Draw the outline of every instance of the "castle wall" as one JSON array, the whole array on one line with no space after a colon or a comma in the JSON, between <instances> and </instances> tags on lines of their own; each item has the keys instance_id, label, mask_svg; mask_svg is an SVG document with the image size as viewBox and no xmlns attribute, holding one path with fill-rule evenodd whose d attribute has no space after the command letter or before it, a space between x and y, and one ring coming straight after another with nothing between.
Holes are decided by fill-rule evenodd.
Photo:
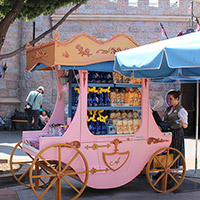
<instances>
[{"instance_id":1,"label":"castle wall","mask_svg":"<svg viewBox=\"0 0 200 200\"><path fill-rule=\"evenodd\" d=\"M159 0L159 7L149 7L149 3L148 0L138 0L138 7L129 6L128 0L119 0L115 1L105 0L89 0L87 4L82 5L78 10L68 17L68 18L58 29L61 41L69 40L75 35L85 32L90 35L94 35L98 39L104 40L110 38L113 34L117 34L123 32L133 37L135 41L142 45L153 41L166 39L161 30L160 24L161 22L164 26L169 38L174 37L181 31L185 31L189 27L190 16L188 13L188 9L190 4L190 0L180 1L179 7L170 7L169 0ZM53 110L56 99L56 77L54 71L36 72L32 73L25 71L26 61L25 51L11 58L6 59L0 62L0 66L6 62L8 66L4 79L0 80L0 116L5 117L10 117L13 113L15 108L22 111L25 104L25 100L29 92L41 85L45 87L43 107L48 110ZM27 22L23 20L13 22L10 28L4 45L1 53L7 53L16 49L24 45L28 41L32 40L33 30L33 21ZM36 37L56 24L70 7L59 9L53 16L41 16L35 19L36 29ZM151 84L151 91L150 96L162 95L171 88L179 88L181 85L163 84ZM43 42L52 39L52 33L40 41Z\"/></svg>"}]
</instances>

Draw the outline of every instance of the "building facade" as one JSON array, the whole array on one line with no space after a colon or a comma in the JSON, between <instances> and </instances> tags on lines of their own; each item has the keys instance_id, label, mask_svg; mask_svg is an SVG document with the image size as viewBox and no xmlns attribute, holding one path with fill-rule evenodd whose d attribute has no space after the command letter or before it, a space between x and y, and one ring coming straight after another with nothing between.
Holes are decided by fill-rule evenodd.
<instances>
[{"instance_id":1,"label":"building facade","mask_svg":"<svg viewBox=\"0 0 200 200\"><path fill-rule=\"evenodd\" d=\"M97 39L104 40L110 38L113 34L117 34L123 32L128 35L133 37L134 40L141 45L160 40L166 39L161 30L160 23L164 25L168 38L175 37L180 31L184 31L191 26L191 16L188 12L191 0L181 0L177 1L171 0L88 0L87 4L82 5L79 9L69 16L65 22L58 28L59 35L61 41L69 40L75 35L85 32L90 35L94 35ZM53 110L56 99L57 91L55 71L36 72L30 73L25 70L26 62L26 52L24 51L16 56L0 61L0 66L7 63L8 68L4 78L0 80L0 114L3 118L12 116L15 109L22 111L25 104L25 100L29 92L41 85L45 88L43 107L48 110ZM22 20L15 21L9 30L1 53L8 53L24 45L33 38L33 21L28 22ZM50 28L58 22L61 18L71 7L66 7L56 11L52 16L41 16L35 19L35 33L36 37ZM175 88L181 88L178 84L173 85L169 84L151 84L151 99L159 95L164 97L166 92L170 89ZM40 41L44 42L52 39L53 32ZM195 7L194 11L198 16L198 9L200 6L198 3L194 3Z\"/></svg>"}]
</instances>

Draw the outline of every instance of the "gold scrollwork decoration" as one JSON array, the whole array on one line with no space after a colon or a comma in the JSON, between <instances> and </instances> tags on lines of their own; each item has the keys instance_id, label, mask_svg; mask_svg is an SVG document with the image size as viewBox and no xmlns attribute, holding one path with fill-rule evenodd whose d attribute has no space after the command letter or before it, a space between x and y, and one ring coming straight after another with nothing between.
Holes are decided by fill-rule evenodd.
<instances>
[{"instance_id":1,"label":"gold scrollwork decoration","mask_svg":"<svg viewBox=\"0 0 200 200\"><path fill-rule=\"evenodd\" d=\"M88 150L90 148L92 148L93 150L97 150L96 149L105 147L109 148L111 145L109 143L105 145L99 145L94 143L92 146L87 145L87 146L84 147Z\"/></svg>"},{"instance_id":2,"label":"gold scrollwork decoration","mask_svg":"<svg viewBox=\"0 0 200 200\"><path fill-rule=\"evenodd\" d=\"M56 30L53 36L53 38L56 42L57 41L60 39L58 31Z\"/></svg>"},{"instance_id":3,"label":"gold scrollwork decoration","mask_svg":"<svg viewBox=\"0 0 200 200\"><path fill-rule=\"evenodd\" d=\"M69 143L65 143L71 145L77 148L77 149L80 148L81 144L79 141L73 141Z\"/></svg>"},{"instance_id":4,"label":"gold scrollwork decoration","mask_svg":"<svg viewBox=\"0 0 200 200\"><path fill-rule=\"evenodd\" d=\"M120 143L121 143L123 142L118 139L116 139L112 141L109 143L114 144L115 148L114 152L117 152L119 150L117 148Z\"/></svg>"},{"instance_id":5,"label":"gold scrollwork decoration","mask_svg":"<svg viewBox=\"0 0 200 200\"><path fill-rule=\"evenodd\" d=\"M76 46L76 50L77 48L79 52L78 54L80 54L82 56L88 56L88 57L92 55L90 52L90 50L91 49L87 48L84 50L82 46L79 44L77 44Z\"/></svg>"},{"instance_id":6,"label":"gold scrollwork decoration","mask_svg":"<svg viewBox=\"0 0 200 200\"><path fill-rule=\"evenodd\" d=\"M70 57L68 52L66 51L62 53L62 56L66 58L69 58Z\"/></svg>"},{"instance_id":7,"label":"gold scrollwork decoration","mask_svg":"<svg viewBox=\"0 0 200 200\"><path fill-rule=\"evenodd\" d=\"M108 50L102 49L97 50L96 53L99 54L97 53L106 54L110 54L108 53L112 54L116 54L115 53L123 50L127 50L128 48L121 49L120 47L110 47Z\"/></svg>"},{"instance_id":8,"label":"gold scrollwork decoration","mask_svg":"<svg viewBox=\"0 0 200 200\"><path fill-rule=\"evenodd\" d=\"M93 174L99 172L104 172L102 171L108 172L110 170L108 168L102 169L98 169L92 168L89 172Z\"/></svg>"},{"instance_id":9,"label":"gold scrollwork decoration","mask_svg":"<svg viewBox=\"0 0 200 200\"><path fill-rule=\"evenodd\" d=\"M147 140L147 144L149 144L149 145L153 143L154 144L165 142L168 142L169 140L160 139L160 138L149 137Z\"/></svg>"},{"instance_id":10,"label":"gold scrollwork decoration","mask_svg":"<svg viewBox=\"0 0 200 200\"><path fill-rule=\"evenodd\" d=\"M38 50L40 51L36 51L32 57L32 60L35 60L43 57L47 57L49 55L47 53L42 50Z\"/></svg>"}]
</instances>

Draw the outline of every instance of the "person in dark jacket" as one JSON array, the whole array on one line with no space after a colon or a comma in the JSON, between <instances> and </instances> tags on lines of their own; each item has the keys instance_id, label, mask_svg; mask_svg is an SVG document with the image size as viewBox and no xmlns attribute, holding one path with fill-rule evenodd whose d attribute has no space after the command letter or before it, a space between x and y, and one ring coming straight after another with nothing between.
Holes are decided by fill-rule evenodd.
<instances>
[{"instance_id":1,"label":"person in dark jacket","mask_svg":"<svg viewBox=\"0 0 200 200\"><path fill-rule=\"evenodd\" d=\"M38 130L38 121L39 119L40 111L39 111L41 106L42 106L43 95L44 91L44 87L40 86L37 89L37 90L32 91L29 93L27 98L26 101L27 104L32 105L32 109L28 114L28 120L27 129L30 130L31 130L32 121L34 121L34 130Z\"/></svg>"}]
</instances>

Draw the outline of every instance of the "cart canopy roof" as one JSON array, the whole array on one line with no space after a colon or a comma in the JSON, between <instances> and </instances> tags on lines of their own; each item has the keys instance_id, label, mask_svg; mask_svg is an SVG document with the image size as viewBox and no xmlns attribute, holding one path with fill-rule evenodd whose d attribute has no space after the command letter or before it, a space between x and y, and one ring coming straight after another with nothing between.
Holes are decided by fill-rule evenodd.
<instances>
[{"instance_id":1,"label":"cart canopy roof","mask_svg":"<svg viewBox=\"0 0 200 200\"><path fill-rule=\"evenodd\" d=\"M120 51L125 50L139 46L137 42L133 40L133 38L123 33L118 34L113 36L109 39L105 41L101 40L97 40L94 36L87 35L86 33L82 33L78 35L73 37L70 41L65 41L63 42L59 41L59 36L56 31L52 40L41 44L37 44L37 45L33 47L28 44L26 45L27 53L27 63L26 70L32 71L37 70L51 70L57 65L62 69L75 69L80 70L103 71L113 71L114 61L114 57L115 53Z\"/></svg>"}]
</instances>

